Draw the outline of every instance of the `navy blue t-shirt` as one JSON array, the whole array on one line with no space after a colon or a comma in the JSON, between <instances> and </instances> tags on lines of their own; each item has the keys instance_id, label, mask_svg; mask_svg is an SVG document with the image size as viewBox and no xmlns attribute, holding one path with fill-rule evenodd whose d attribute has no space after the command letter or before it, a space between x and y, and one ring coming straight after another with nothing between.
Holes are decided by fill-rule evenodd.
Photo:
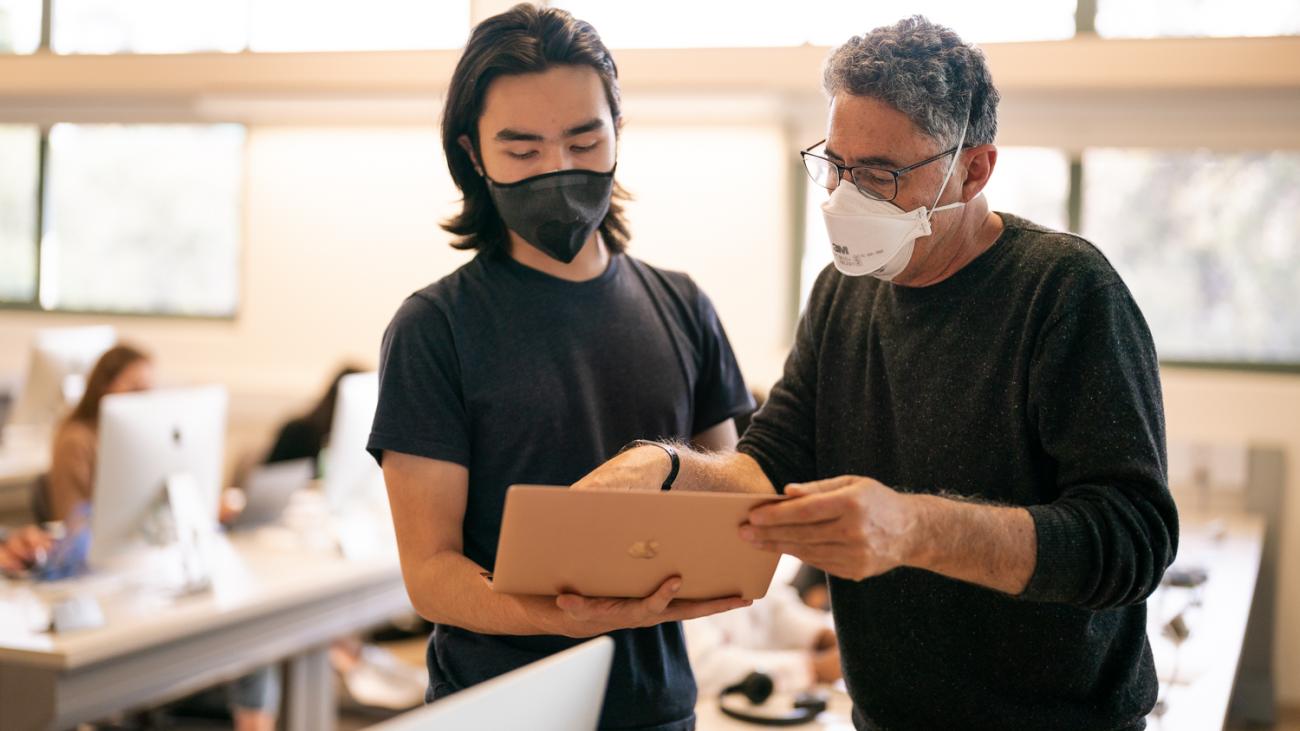
<instances>
[{"instance_id":1,"label":"navy blue t-shirt","mask_svg":"<svg viewBox=\"0 0 1300 731\"><path fill-rule=\"evenodd\" d=\"M454 273L407 298L390 324L382 343L379 402L368 447L378 460L384 449L466 465L470 481L463 532L464 554L486 570L493 571L506 491L511 484L572 484L635 439L688 439L753 407L730 345L710 301L687 275L659 270L625 255L614 255L605 273L591 281L570 282L533 270L502 254L481 254ZM615 655L600 726L675 731L692 727L696 693L679 622L613 633ZM484 635L440 624L429 643L430 697L440 697L504 673L579 643L565 637Z\"/></svg>"}]
</instances>

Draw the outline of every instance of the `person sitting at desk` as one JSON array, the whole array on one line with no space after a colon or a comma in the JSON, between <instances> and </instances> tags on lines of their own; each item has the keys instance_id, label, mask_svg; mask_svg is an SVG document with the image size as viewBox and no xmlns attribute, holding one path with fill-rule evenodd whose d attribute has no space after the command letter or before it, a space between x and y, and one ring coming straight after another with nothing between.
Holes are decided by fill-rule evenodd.
<instances>
[{"instance_id":1,"label":"person sitting at desk","mask_svg":"<svg viewBox=\"0 0 1300 731\"><path fill-rule=\"evenodd\" d=\"M317 462L317 476L320 476L319 454L328 442L340 383L345 376L363 372L354 366L343 366L334 377L328 388L309 412L288 421L282 425L270 450L264 460L266 464L308 458Z\"/></svg>"},{"instance_id":2,"label":"person sitting at desk","mask_svg":"<svg viewBox=\"0 0 1300 731\"><path fill-rule=\"evenodd\" d=\"M40 515L37 519L65 520L78 504L92 500L98 434L99 404L105 395L149 390L154 384L154 371L151 359L141 350L125 344L115 346L102 355L90 373L83 396L71 413L60 423L54 437L50 470L44 486L49 515Z\"/></svg>"},{"instance_id":3,"label":"person sitting at desk","mask_svg":"<svg viewBox=\"0 0 1300 731\"><path fill-rule=\"evenodd\" d=\"M93 484L98 446L98 428L100 405L105 396L150 390L155 384L153 360L141 350L125 344L114 347L103 354L92 369L82 399L57 428L53 446L50 471L45 483L46 496L51 520L66 521L81 504L93 502ZM227 685L230 708L236 731L271 731L275 726L279 703L280 679L276 668L264 667ZM40 529L33 526L18 531L9 558L18 564L14 571L20 571L34 562L36 549L49 538L39 539Z\"/></svg>"},{"instance_id":4,"label":"person sitting at desk","mask_svg":"<svg viewBox=\"0 0 1300 731\"><path fill-rule=\"evenodd\" d=\"M422 699L427 677L423 669L415 669L404 664L383 648L358 636L337 638L331 643L330 654L331 665L338 674L345 695L344 702L352 701L364 707L402 709L417 705ZM259 456L261 463L268 464L304 459L312 460L317 478L324 477L322 452L328 448L340 384L346 376L364 372L354 365L344 365L336 373L310 410L285 422L279 429L268 452ZM390 623L374 633L390 638L416 636L415 632ZM415 616L420 636L426 636L432 626Z\"/></svg>"}]
</instances>

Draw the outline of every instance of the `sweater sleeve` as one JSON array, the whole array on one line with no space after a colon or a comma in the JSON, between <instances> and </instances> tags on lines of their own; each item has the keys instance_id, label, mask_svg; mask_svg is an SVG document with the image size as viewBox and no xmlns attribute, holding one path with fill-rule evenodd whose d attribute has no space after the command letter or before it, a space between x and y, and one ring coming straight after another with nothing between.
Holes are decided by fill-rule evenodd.
<instances>
[{"instance_id":1,"label":"sweater sleeve","mask_svg":"<svg viewBox=\"0 0 1300 731\"><path fill-rule=\"evenodd\" d=\"M1178 515L1167 485L1164 420L1156 354L1147 325L1126 287L1116 281L1091 289L1045 327L1038 344L1030 381L1030 419L1035 423L1042 448L1055 470L1054 500L1027 508L1034 520L1038 548L1036 567L1022 598L1099 609L1140 603L1155 590L1177 550Z\"/></svg>"}]
</instances>

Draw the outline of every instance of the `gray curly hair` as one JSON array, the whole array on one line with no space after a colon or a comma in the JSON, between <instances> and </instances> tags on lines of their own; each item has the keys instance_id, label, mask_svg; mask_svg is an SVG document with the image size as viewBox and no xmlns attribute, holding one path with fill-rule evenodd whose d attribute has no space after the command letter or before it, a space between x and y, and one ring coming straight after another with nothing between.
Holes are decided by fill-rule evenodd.
<instances>
[{"instance_id":1,"label":"gray curly hair","mask_svg":"<svg viewBox=\"0 0 1300 731\"><path fill-rule=\"evenodd\" d=\"M901 111L923 132L944 146L956 145L965 115L970 114L966 142L971 145L991 144L996 136L998 95L982 51L973 45L967 44L952 30L917 14L889 26L880 27L863 36L855 36L832 52L824 68L823 87L831 98L840 92L879 99Z\"/></svg>"}]
</instances>

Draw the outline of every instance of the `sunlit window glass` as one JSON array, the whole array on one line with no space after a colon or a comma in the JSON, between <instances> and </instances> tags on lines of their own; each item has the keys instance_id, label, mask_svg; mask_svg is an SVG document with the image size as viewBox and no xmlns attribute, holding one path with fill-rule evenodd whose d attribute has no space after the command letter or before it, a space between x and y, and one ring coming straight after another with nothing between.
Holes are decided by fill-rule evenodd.
<instances>
[{"instance_id":1,"label":"sunlit window glass","mask_svg":"<svg viewBox=\"0 0 1300 731\"><path fill-rule=\"evenodd\" d=\"M999 4L999 12L989 13L987 5L961 0L904 0L892 3L870 3L859 0L812 0L798 4L782 0L760 0L743 4L686 0L633 0L614 2L603 0L560 0L557 4L594 25L610 48L764 47L791 46L803 44L838 45L851 37L914 14L924 14L933 21L952 27L968 41L981 42L1062 39L1074 35L1075 0L1012 0Z\"/></svg>"},{"instance_id":2,"label":"sunlit window glass","mask_svg":"<svg viewBox=\"0 0 1300 731\"><path fill-rule=\"evenodd\" d=\"M1162 359L1178 361L1300 363L1300 310L1294 303L1300 280L1300 238L1295 211L1300 210L1300 154L1292 152L1230 153L1101 149L1088 151L1084 158L1083 226L1085 235L1103 250L1123 276L1147 318Z\"/></svg>"},{"instance_id":3,"label":"sunlit window glass","mask_svg":"<svg viewBox=\"0 0 1300 731\"><path fill-rule=\"evenodd\" d=\"M1300 3L1271 0L1145 0L1139 3L1128 0L1098 0L1096 23L1098 34L1107 37L1144 38L1177 36L1188 37L1206 36L1215 37L1293 35L1300 34Z\"/></svg>"},{"instance_id":4,"label":"sunlit window glass","mask_svg":"<svg viewBox=\"0 0 1300 731\"><path fill-rule=\"evenodd\" d=\"M250 48L255 51L328 51L428 49L461 47L467 39L470 27L470 2L431 2L423 0L257 0L252 5Z\"/></svg>"},{"instance_id":5,"label":"sunlit window glass","mask_svg":"<svg viewBox=\"0 0 1300 731\"><path fill-rule=\"evenodd\" d=\"M53 0L52 31L53 51L65 54L232 52L242 51L246 44L248 8L246 3L227 0Z\"/></svg>"},{"instance_id":6,"label":"sunlit window glass","mask_svg":"<svg viewBox=\"0 0 1300 731\"><path fill-rule=\"evenodd\" d=\"M821 0L811 4L819 8L806 22L807 40L818 45L836 46L853 36L863 34L877 27L890 25L907 16L919 14L934 22L950 27L966 41L979 43L1070 39L1075 33L1075 0L1005 0L996 4L996 12L991 12L992 5L968 0L905 0L887 3L865 2L861 0Z\"/></svg>"},{"instance_id":7,"label":"sunlit window glass","mask_svg":"<svg viewBox=\"0 0 1300 731\"><path fill-rule=\"evenodd\" d=\"M1069 160L1063 151L1048 148L1006 147L1000 149L994 173L984 191L991 209L1013 214L1058 230L1066 230L1068 217ZM805 246L801 266L801 305L806 302L817 276L831 261L831 251L820 207L829 195L809 179L806 206Z\"/></svg>"},{"instance_id":8,"label":"sunlit window glass","mask_svg":"<svg viewBox=\"0 0 1300 731\"><path fill-rule=\"evenodd\" d=\"M34 126L16 126L0 125L0 193L0 301L19 302L34 301L36 281L36 225L39 143L39 130Z\"/></svg>"},{"instance_id":9,"label":"sunlit window glass","mask_svg":"<svg viewBox=\"0 0 1300 731\"><path fill-rule=\"evenodd\" d=\"M201 125L135 126L62 124L51 129L47 170L46 216L41 251L41 304L48 309L218 316L234 315L237 303L244 128L237 125Z\"/></svg>"},{"instance_id":10,"label":"sunlit window glass","mask_svg":"<svg viewBox=\"0 0 1300 731\"><path fill-rule=\"evenodd\" d=\"M0 54L16 53L21 54L32 54L39 46L41 28L42 6L41 0L0 0Z\"/></svg>"},{"instance_id":11,"label":"sunlit window glass","mask_svg":"<svg viewBox=\"0 0 1300 731\"><path fill-rule=\"evenodd\" d=\"M991 209L1013 214L1050 228L1063 231L1068 229L1069 161L1064 151L1050 148L1020 147L999 148L994 172L984 190Z\"/></svg>"}]
</instances>

